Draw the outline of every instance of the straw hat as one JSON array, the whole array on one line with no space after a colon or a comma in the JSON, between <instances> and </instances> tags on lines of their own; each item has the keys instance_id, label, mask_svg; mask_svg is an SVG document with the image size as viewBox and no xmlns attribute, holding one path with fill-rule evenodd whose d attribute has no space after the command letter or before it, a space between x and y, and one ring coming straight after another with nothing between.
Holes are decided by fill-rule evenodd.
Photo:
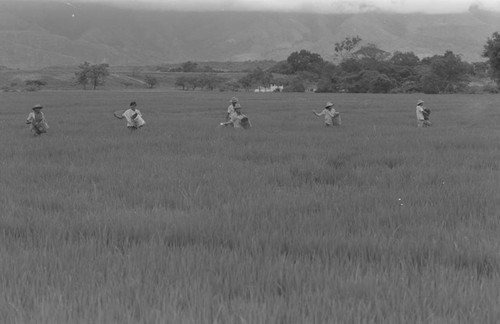
<instances>
[{"instance_id":1,"label":"straw hat","mask_svg":"<svg viewBox=\"0 0 500 324\"><path fill-rule=\"evenodd\" d=\"M335 105L331 102L327 102L325 106L325 108L327 108Z\"/></svg>"},{"instance_id":2,"label":"straw hat","mask_svg":"<svg viewBox=\"0 0 500 324\"><path fill-rule=\"evenodd\" d=\"M34 105L36 106L33 106L32 110L38 109L42 109L43 108L42 105L38 104Z\"/></svg>"},{"instance_id":3,"label":"straw hat","mask_svg":"<svg viewBox=\"0 0 500 324\"><path fill-rule=\"evenodd\" d=\"M237 103L238 102L238 98L234 97L232 98L231 98L230 102L233 103Z\"/></svg>"},{"instance_id":4,"label":"straw hat","mask_svg":"<svg viewBox=\"0 0 500 324\"><path fill-rule=\"evenodd\" d=\"M420 105L424 103L424 101L422 100L418 100L417 103L417 105Z\"/></svg>"}]
</instances>

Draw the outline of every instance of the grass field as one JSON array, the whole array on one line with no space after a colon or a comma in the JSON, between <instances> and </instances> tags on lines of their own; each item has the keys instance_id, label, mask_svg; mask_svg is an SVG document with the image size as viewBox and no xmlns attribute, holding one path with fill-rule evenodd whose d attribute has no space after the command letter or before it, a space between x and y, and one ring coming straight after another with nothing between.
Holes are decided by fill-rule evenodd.
<instances>
[{"instance_id":1,"label":"grass field","mask_svg":"<svg viewBox=\"0 0 500 324\"><path fill-rule=\"evenodd\" d=\"M0 323L497 323L500 316L500 158L499 97L495 95L389 95L238 93L244 111L250 118L254 127L247 131L217 127L234 93L208 92L161 92L49 91L43 92L2 94L0 176ZM112 117L113 111L126 108L135 99L148 125L130 134L123 122ZM24 122L32 106L41 102L50 128L46 136L32 137ZM312 113L331 99L344 120L341 128L327 128ZM421 97L432 111L433 128L416 128L415 103Z\"/></svg>"}]
</instances>

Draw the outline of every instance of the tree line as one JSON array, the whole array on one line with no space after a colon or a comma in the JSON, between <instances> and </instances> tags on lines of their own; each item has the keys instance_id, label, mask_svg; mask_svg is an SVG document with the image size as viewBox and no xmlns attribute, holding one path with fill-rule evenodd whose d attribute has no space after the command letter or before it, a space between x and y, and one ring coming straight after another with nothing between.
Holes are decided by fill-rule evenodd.
<instances>
[{"instance_id":1,"label":"tree line","mask_svg":"<svg viewBox=\"0 0 500 324\"><path fill-rule=\"evenodd\" d=\"M456 93L468 91L467 87L473 78L480 79L491 78L497 85L485 89L489 92L499 92L500 82L500 34L496 31L487 41L483 49L482 56L486 58L486 62L469 63L462 60L461 56L448 50L443 55L435 55L421 59L412 52L405 52L397 51L392 54L379 48L373 44L361 45L362 40L359 36L347 37L341 42L335 43L335 54L336 62L330 62L325 60L318 54L303 50L295 52L288 56L287 60L279 63L270 69L271 73L295 76L295 82L287 84L291 91L300 91L304 88L301 83L309 82L317 84L317 92L383 93L401 93L420 92L432 94L441 93Z\"/></svg>"},{"instance_id":2,"label":"tree line","mask_svg":"<svg viewBox=\"0 0 500 324\"><path fill-rule=\"evenodd\" d=\"M490 79L495 82L496 86L485 87L485 91L498 93L500 86L500 32L495 32L487 40L481 55L488 61L471 63L462 60L461 56L449 50L441 55L435 55L421 59L412 52L397 51L391 54L370 43L364 44L360 36L348 37L334 45L334 61L326 61L318 54L304 49L291 53L286 59L266 69L257 67L239 79L234 80L221 76L219 72L207 66L200 67L196 62L188 61L168 72L199 72L180 76L175 81L175 86L187 91L199 89L216 90L214 89L237 91L242 89L249 90L257 86L268 87L272 84L284 85L283 91L296 92L306 91L309 85L314 85L316 92L383 93L402 93L421 92L430 94L443 93L457 93L470 91L468 85L472 79ZM75 74L75 81L85 88L90 85L94 89L103 84L109 73L109 66L105 64L92 65L87 62L79 65L79 70ZM158 83L156 78L146 74L144 81L147 87L152 88Z\"/></svg>"}]
</instances>

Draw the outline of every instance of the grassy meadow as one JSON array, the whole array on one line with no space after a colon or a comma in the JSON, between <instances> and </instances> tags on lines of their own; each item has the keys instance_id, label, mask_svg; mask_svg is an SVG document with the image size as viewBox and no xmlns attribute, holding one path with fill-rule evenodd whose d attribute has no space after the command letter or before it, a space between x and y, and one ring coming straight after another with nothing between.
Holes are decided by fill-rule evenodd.
<instances>
[{"instance_id":1,"label":"grassy meadow","mask_svg":"<svg viewBox=\"0 0 500 324\"><path fill-rule=\"evenodd\" d=\"M500 108L498 95L433 95L305 94L156 91L44 91L28 93L3 93L1 111L0 206L0 323L497 323L500 316ZM237 95L254 128L246 131L218 127L233 95ZM148 125L137 132L128 132L125 121L113 118L113 111L126 108L135 99ZM50 130L42 137L33 137L24 122L33 105L41 102ZM342 114L342 127L323 128L323 120L311 114L331 99ZM423 129L416 128L415 107L417 99L426 100L434 126Z\"/></svg>"}]
</instances>

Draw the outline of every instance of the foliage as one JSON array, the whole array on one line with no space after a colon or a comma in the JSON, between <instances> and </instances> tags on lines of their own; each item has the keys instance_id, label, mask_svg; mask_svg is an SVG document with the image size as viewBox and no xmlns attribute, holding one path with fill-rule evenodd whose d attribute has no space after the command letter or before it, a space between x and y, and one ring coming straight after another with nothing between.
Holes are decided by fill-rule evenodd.
<instances>
[{"instance_id":1,"label":"foliage","mask_svg":"<svg viewBox=\"0 0 500 324\"><path fill-rule=\"evenodd\" d=\"M238 81L244 89L248 90L251 89L254 83L254 81L251 74L249 72L248 74L239 79Z\"/></svg>"},{"instance_id":2,"label":"foliage","mask_svg":"<svg viewBox=\"0 0 500 324\"><path fill-rule=\"evenodd\" d=\"M471 75L477 77L481 78L485 78L489 77L491 73L491 69L489 63L487 62L473 62L472 65L472 71Z\"/></svg>"},{"instance_id":3,"label":"foliage","mask_svg":"<svg viewBox=\"0 0 500 324\"><path fill-rule=\"evenodd\" d=\"M198 66L199 65L195 62L188 61L182 64L181 63L181 68L183 72L196 72Z\"/></svg>"},{"instance_id":4,"label":"foliage","mask_svg":"<svg viewBox=\"0 0 500 324\"><path fill-rule=\"evenodd\" d=\"M305 92L305 87L301 78L297 77L295 77L284 87L283 92Z\"/></svg>"},{"instance_id":5,"label":"foliage","mask_svg":"<svg viewBox=\"0 0 500 324\"><path fill-rule=\"evenodd\" d=\"M175 86L180 87L184 90L195 90L198 88L210 90L213 90L219 87L223 87L223 85L227 80L227 79L214 73L200 73L202 74L195 75L181 76L175 79Z\"/></svg>"},{"instance_id":6,"label":"foliage","mask_svg":"<svg viewBox=\"0 0 500 324\"><path fill-rule=\"evenodd\" d=\"M446 51L444 55L440 56L438 55L422 60L422 62L429 65L431 69L431 74L425 75L423 80L424 84L423 87L426 88L425 82L432 79L432 86L439 93L453 93L461 91L469 80L468 74L471 70L471 68L467 63L462 61L459 55L455 55L452 51ZM435 93L434 89L432 92Z\"/></svg>"},{"instance_id":7,"label":"foliage","mask_svg":"<svg viewBox=\"0 0 500 324\"><path fill-rule=\"evenodd\" d=\"M369 62L378 62L383 61L389 58L391 55L390 53L380 49L374 44L369 43L368 45L362 47L353 53L353 55L357 60Z\"/></svg>"},{"instance_id":8,"label":"foliage","mask_svg":"<svg viewBox=\"0 0 500 324\"><path fill-rule=\"evenodd\" d=\"M319 74L325 63L320 55L316 53L312 53L309 51L303 49L298 52L294 52L289 55L287 59L288 64L292 73L295 73L303 71L312 73Z\"/></svg>"},{"instance_id":9,"label":"foliage","mask_svg":"<svg viewBox=\"0 0 500 324\"><path fill-rule=\"evenodd\" d=\"M430 72L422 76L421 82L422 88L423 93L428 94L436 94L440 93L440 90L442 86L442 81L440 77L436 74L432 72Z\"/></svg>"},{"instance_id":10,"label":"foliage","mask_svg":"<svg viewBox=\"0 0 500 324\"><path fill-rule=\"evenodd\" d=\"M269 72L278 74L282 74L286 75L293 74L293 70L291 65L286 60L276 63L275 65L268 69Z\"/></svg>"},{"instance_id":11,"label":"foliage","mask_svg":"<svg viewBox=\"0 0 500 324\"><path fill-rule=\"evenodd\" d=\"M352 54L362 40L359 36L353 36L355 37L350 36L352 37L346 37L343 41L339 42L336 42L335 45L334 49L335 53L334 56L341 62L342 62L347 59L351 58Z\"/></svg>"},{"instance_id":12,"label":"foliage","mask_svg":"<svg viewBox=\"0 0 500 324\"><path fill-rule=\"evenodd\" d=\"M85 63L78 65L79 71L75 72L76 80L77 84L83 85L83 88L86 89L86 86L90 83L94 90L99 86L105 84L105 80L108 75L109 77L109 65L104 63L92 65L88 62L83 62Z\"/></svg>"},{"instance_id":13,"label":"foliage","mask_svg":"<svg viewBox=\"0 0 500 324\"><path fill-rule=\"evenodd\" d=\"M162 66L156 67L156 70L162 72L216 72L213 68L207 65L200 67L198 63L197 62L187 61L176 67L172 67Z\"/></svg>"},{"instance_id":14,"label":"foliage","mask_svg":"<svg viewBox=\"0 0 500 324\"><path fill-rule=\"evenodd\" d=\"M354 58L344 59L340 64L340 65L342 72L349 73L356 73L362 71L364 68L361 62L358 60Z\"/></svg>"},{"instance_id":15,"label":"foliage","mask_svg":"<svg viewBox=\"0 0 500 324\"><path fill-rule=\"evenodd\" d=\"M488 38L486 43L484 46L482 54L483 57L487 58L491 69L491 74L493 78L497 83L500 88L500 32L494 32L491 37Z\"/></svg>"},{"instance_id":16,"label":"foliage","mask_svg":"<svg viewBox=\"0 0 500 324\"><path fill-rule=\"evenodd\" d=\"M158 83L158 81L156 77L150 75L146 75L144 80L146 84L147 87L150 88L150 89L155 87Z\"/></svg>"},{"instance_id":17,"label":"foliage","mask_svg":"<svg viewBox=\"0 0 500 324\"><path fill-rule=\"evenodd\" d=\"M218 87L226 81L227 79L218 75L214 73L203 73L200 77L200 86L205 89L212 90L216 89Z\"/></svg>"},{"instance_id":18,"label":"foliage","mask_svg":"<svg viewBox=\"0 0 500 324\"><path fill-rule=\"evenodd\" d=\"M256 85L261 86L268 87L274 82L274 78L271 72L265 71L259 67L258 67L243 77L239 79L239 81L243 88L247 90Z\"/></svg>"},{"instance_id":19,"label":"foliage","mask_svg":"<svg viewBox=\"0 0 500 324\"><path fill-rule=\"evenodd\" d=\"M222 87L221 90L238 91L242 86L239 82L232 80L227 80L227 78L225 82L224 82Z\"/></svg>"},{"instance_id":20,"label":"foliage","mask_svg":"<svg viewBox=\"0 0 500 324\"><path fill-rule=\"evenodd\" d=\"M373 70L366 70L353 75L349 75L346 79L346 88L349 92L358 93L386 93L390 91L394 86L394 81L386 75Z\"/></svg>"},{"instance_id":21,"label":"foliage","mask_svg":"<svg viewBox=\"0 0 500 324\"><path fill-rule=\"evenodd\" d=\"M89 79L88 72L90 68L90 63L88 62L84 62L78 66L79 70L78 72L75 72L76 83L83 86L83 89L86 89L86 87L89 83Z\"/></svg>"},{"instance_id":22,"label":"foliage","mask_svg":"<svg viewBox=\"0 0 500 324\"><path fill-rule=\"evenodd\" d=\"M410 67L418 65L420 61L419 57L412 52L404 52L396 51L392 56L390 59L390 62L395 65L401 66L405 66Z\"/></svg>"},{"instance_id":23,"label":"foliage","mask_svg":"<svg viewBox=\"0 0 500 324\"><path fill-rule=\"evenodd\" d=\"M36 91L40 90L41 87L47 85L47 82L42 80L27 80L26 79L25 84L27 87L27 91Z\"/></svg>"}]
</instances>

